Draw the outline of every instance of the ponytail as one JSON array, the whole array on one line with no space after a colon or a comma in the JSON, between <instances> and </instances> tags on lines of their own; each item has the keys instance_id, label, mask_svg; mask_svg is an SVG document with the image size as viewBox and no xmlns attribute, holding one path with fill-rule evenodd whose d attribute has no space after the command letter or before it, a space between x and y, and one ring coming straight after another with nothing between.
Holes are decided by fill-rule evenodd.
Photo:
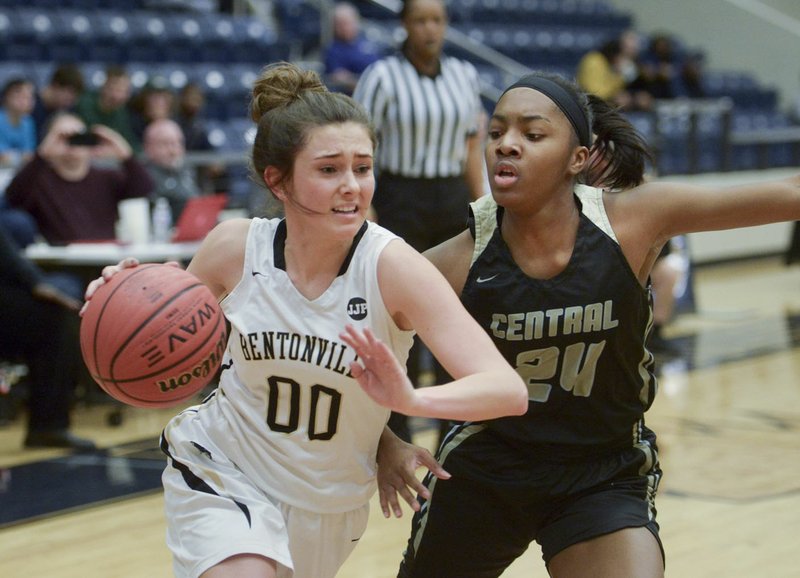
<instances>
[{"instance_id":1,"label":"ponytail","mask_svg":"<svg viewBox=\"0 0 800 578\"><path fill-rule=\"evenodd\" d=\"M590 152L590 159L584 174L586 184L614 191L621 191L640 185L644 180L645 170L647 162L653 163L653 156L645 140L626 117L606 101L592 94L588 94L590 108L592 112L592 131L595 136Z\"/></svg>"}]
</instances>

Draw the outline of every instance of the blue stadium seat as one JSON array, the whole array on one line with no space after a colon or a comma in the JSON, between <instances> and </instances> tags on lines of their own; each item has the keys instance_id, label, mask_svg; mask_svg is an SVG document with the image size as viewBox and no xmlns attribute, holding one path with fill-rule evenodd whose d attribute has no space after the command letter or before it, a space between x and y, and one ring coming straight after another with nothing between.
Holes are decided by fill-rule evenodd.
<instances>
[{"instance_id":1,"label":"blue stadium seat","mask_svg":"<svg viewBox=\"0 0 800 578\"><path fill-rule=\"evenodd\" d=\"M9 20L9 40L18 44L29 43L46 44L50 39L53 33L54 27L53 20L50 10L25 7L21 7L15 10L9 10L5 12Z\"/></svg>"},{"instance_id":2,"label":"blue stadium seat","mask_svg":"<svg viewBox=\"0 0 800 578\"><path fill-rule=\"evenodd\" d=\"M206 97L206 113L209 118L224 121L229 118L230 100L237 87L232 84L230 76L225 64L201 63L192 68L191 79L201 87ZM245 114L241 109L238 114Z\"/></svg>"},{"instance_id":3,"label":"blue stadium seat","mask_svg":"<svg viewBox=\"0 0 800 578\"><path fill-rule=\"evenodd\" d=\"M130 44L128 48L128 56L129 60L144 62L166 62L166 50L169 40L167 25L162 15L150 12L134 12L129 15L129 23L131 30Z\"/></svg>"},{"instance_id":4,"label":"blue stadium seat","mask_svg":"<svg viewBox=\"0 0 800 578\"><path fill-rule=\"evenodd\" d=\"M66 62L80 62L89 58L87 47L93 42L94 34L91 21L84 11L71 9L52 11L52 17L53 29L45 48L48 60Z\"/></svg>"},{"instance_id":5,"label":"blue stadium seat","mask_svg":"<svg viewBox=\"0 0 800 578\"><path fill-rule=\"evenodd\" d=\"M87 46L87 58L92 61L121 64L130 59L129 48L133 42L133 31L129 15L121 11L104 10L86 13L91 25L92 37L90 42Z\"/></svg>"},{"instance_id":6,"label":"blue stadium seat","mask_svg":"<svg viewBox=\"0 0 800 578\"><path fill-rule=\"evenodd\" d=\"M214 150L221 151L229 150L228 147L228 136L225 130L225 126L223 121L213 118L209 118L206 124L208 132L208 139Z\"/></svg>"},{"instance_id":7,"label":"blue stadium seat","mask_svg":"<svg viewBox=\"0 0 800 578\"><path fill-rule=\"evenodd\" d=\"M108 65L107 63L100 61L93 62L86 62L81 64L81 68L87 90L96 90L101 87L105 80L105 71Z\"/></svg>"},{"instance_id":8,"label":"blue stadium seat","mask_svg":"<svg viewBox=\"0 0 800 578\"><path fill-rule=\"evenodd\" d=\"M654 142L656 135L656 124L654 115L650 112L632 111L624 113L626 117L631 123L637 131L646 141L650 143Z\"/></svg>"},{"instance_id":9,"label":"blue stadium seat","mask_svg":"<svg viewBox=\"0 0 800 578\"><path fill-rule=\"evenodd\" d=\"M234 43L231 47L231 57L234 62L245 63L252 63L262 65L280 60L285 60L289 58L289 46L288 39L281 38L276 31L255 18L245 17L234 17L231 21L234 27ZM316 19L318 30L319 24L319 15ZM317 31L317 40L320 35Z\"/></svg>"},{"instance_id":10,"label":"blue stadium seat","mask_svg":"<svg viewBox=\"0 0 800 578\"><path fill-rule=\"evenodd\" d=\"M241 116L232 118L226 123L225 128L228 138L229 145L232 150L248 150L253 144L256 131L255 123L249 118Z\"/></svg>"},{"instance_id":11,"label":"blue stadium seat","mask_svg":"<svg viewBox=\"0 0 800 578\"><path fill-rule=\"evenodd\" d=\"M656 144L658 171L661 175L672 174L685 174L690 171L691 165L689 151L689 138L691 127L691 113L689 107L679 107L666 111L658 110L656 119L659 138Z\"/></svg>"},{"instance_id":12,"label":"blue stadium seat","mask_svg":"<svg viewBox=\"0 0 800 578\"><path fill-rule=\"evenodd\" d=\"M281 26L282 32L288 37L286 41L294 41L300 45L305 52L315 47L319 42L321 30L320 15L319 10L313 5L303 0L278 0L275 4L275 11L276 17Z\"/></svg>"},{"instance_id":13,"label":"blue stadium seat","mask_svg":"<svg viewBox=\"0 0 800 578\"><path fill-rule=\"evenodd\" d=\"M716 172L724 169L725 125L725 118L722 110L699 110L696 117L696 143L697 163L695 168L696 172Z\"/></svg>"},{"instance_id":14,"label":"blue stadium seat","mask_svg":"<svg viewBox=\"0 0 800 578\"><path fill-rule=\"evenodd\" d=\"M13 62L0 62L0 87L4 86L9 81L14 78L21 77L28 77L29 70L27 65L19 61L15 61Z\"/></svg>"}]
</instances>

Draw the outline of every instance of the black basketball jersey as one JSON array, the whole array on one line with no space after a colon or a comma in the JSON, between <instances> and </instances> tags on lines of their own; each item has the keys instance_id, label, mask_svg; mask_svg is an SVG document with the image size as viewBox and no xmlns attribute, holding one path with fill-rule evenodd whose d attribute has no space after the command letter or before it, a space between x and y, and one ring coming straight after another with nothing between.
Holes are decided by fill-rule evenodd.
<instances>
[{"instance_id":1,"label":"black basketball jersey","mask_svg":"<svg viewBox=\"0 0 800 578\"><path fill-rule=\"evenodd\" d=\"M488 195L472 204L470 227L476 240L472 263L462 295L465 306L490 335L500 351L526 381L530 400L527 414L488 421L493 432L514 444L566 457L604 448L615 449L637 443L643 434L643 414L650 406L656 392L653 357L644 345L652 324L652 301L649 289L641 286L616 241L604 209L601 190L577 184L574 195L581 212L575 246L567 267L559 275L547 280L530 278L517 266L499 231L504 211Z\"/></svg>"}]
</instances>

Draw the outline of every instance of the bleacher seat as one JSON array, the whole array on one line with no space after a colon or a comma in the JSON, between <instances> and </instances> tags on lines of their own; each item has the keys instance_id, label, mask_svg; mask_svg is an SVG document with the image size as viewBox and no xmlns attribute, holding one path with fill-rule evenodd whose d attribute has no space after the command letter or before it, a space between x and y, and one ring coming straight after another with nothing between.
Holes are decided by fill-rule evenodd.
<instances>
[{"instance_id":1,"label":"bleacher seat","mask_svg":"<svg viewBox=\"0 0 800 578\"><path fill-rule=\"evenodd\" d=\"M49 10L24 7L26 8L7 8L2 11L3 16L1 25L3 36L3 58L10 61L38 61L47 59L46 46L50 40L53 32L53 22Z\"/></svg>"},{"instance_id":2,"label":"bleacher seat","mask_svg":"<svg viewBox=\"0 0 800 578\"><path fill-rule=\"evenodd\" d=\"M166 62L166 48L170 40L167 33L167 27L163 15L151 12L134 12L129 15L129 24L131 28L131 40L128 50L129 60L143 62Z\"/></svg>"},{"instance_id":3,"label":"bleacher seat","mask_svg":"<svg viewBox=\"0 0 800 578\"><path fill-rule=\"evenodd\" d=\"M720 109L709 109L707 110L699 110L696 115L695 151L697 156L693 172L715 172L723 169L726 132L725 119L725 112Z\"/></svg>"},{"instance_id":4,"label":"bleacher seat","mask_svg":"<svg viewBox=\"0 0 800 578\"><path fill-rule=\"evenodd\" d=\"M29 70L27 66L18 61L13 62L0 62L0 88L4 86L8 82L13 79L19 77L27 77Z\"/></svg>"},{"instance_id":5,"label":"bleacher seat","mask_svg":"<svg viewBox=\"0 0 800 578\"><path fill-rule=\"evenodd\" d=\"M304 53L308 52L318 45L321 31L320 14L317 7L304 0L275 0L275 15L282 28L288 42L292 43Z\"/></svg>"},{"instance_id":6,"label":"bleacher seat","mask_svg":"<svg viewBox=\"0 0 800 578\"><path fill-rule=\"evenodd\" d=\"M97 90L102 86L105 81L106 76L105 72L108 65L107 63L97 61L99 62L86 62L81 64L81 69L83 73L84 80L87 90Z\"/></svg>"},{"instance_id":7,"label":"bleacher seat","mask_svg":"<svg viewBox=\"0 0 800 578\"><path fill-rule=\"evenodd\" d=\"M91 39L86 47L88 60L94 61L118 64L123 64L131 58L129 48L133 43L133 37L130 16L126 12L106 10L102 11L87 12L90 21Z\"/></svg>"},{"instance_id":8,"label":"bleacher seat","mask_svg":"<svg viewBox=\"0 0 800 578\"><path fill-rule=\"evenodd\" d=\"M659 138L656 145L659 174L685 174L690 171L689 138L691 127L691 111L689 107L676 106L664 111L658 111L656 119Z\"/></svg>"},{"instance_id":9,"label":"bleacher seat","mask_svg":"<svg viewBox=\"0 0 800 578\"><path fill-rule=\"evenodd\" d=\"M606 3L596 0L453 0L449 7L452 23L505 23L513 13L514 22L532 27L541 26L557 26L574 28L611 27L619 31L631 26L633 20L629 14L615 9Z\"/></svg>"}]
</instances>

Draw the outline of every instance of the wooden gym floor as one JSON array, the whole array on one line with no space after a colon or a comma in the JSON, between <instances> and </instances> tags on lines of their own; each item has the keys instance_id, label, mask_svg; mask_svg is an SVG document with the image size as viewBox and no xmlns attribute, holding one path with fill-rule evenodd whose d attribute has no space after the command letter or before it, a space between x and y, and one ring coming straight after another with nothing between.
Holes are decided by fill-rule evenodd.
<instances>
[{"instance_id":1,"label":"wooden gym floor","mask_svg":"<svg viewBox=\"0 0 800 578\"><path fill-rule=\"evenodd\" d=\"M695 273L696 313L679 315L668 330L681 350L681 356L660 359L660 390L647 422L658 433L664 476L657 501L669 577L786 578L798 576L796 560L800 522L800 266L785 267L778 257L699 268ZM126 409L120 427L107 424L108 404L76 407L74 431L109 449L108 455L68 457L56 450L22 450L23 428L21 417L0 429L0 577L95 578L155 578L171 576L170 557L164 543L164 526L158 480L163 463L155 447L158 433L175 410L162 411ZM340 578L394 578L408 530L409 518L384 520L374 506L370 525L360 544L339 574ZM541 578L547 576L535 545L503 575L508 578ZM417 444L431 445L433 432L423 429L416 436Z\"/></svg>"}]
</instances>

